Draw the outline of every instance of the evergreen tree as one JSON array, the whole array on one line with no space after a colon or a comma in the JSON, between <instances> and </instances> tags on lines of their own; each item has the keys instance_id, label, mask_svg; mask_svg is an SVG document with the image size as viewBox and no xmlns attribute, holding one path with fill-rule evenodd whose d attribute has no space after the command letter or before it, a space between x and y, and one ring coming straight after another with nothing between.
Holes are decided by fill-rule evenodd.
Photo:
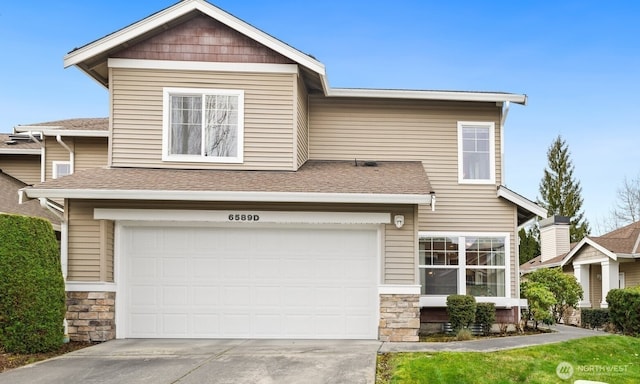
<instances>
[{"instance_id":1,"label":"evergreen tree","mask_svg":"<svg viewBox=\"0 0 640 384\"><path fill-rule=\"evenodd\" d=\"M544 175L538 188L542 198L537 202L542 206L547 209L547 216L558 215L570 217L570 236L571 242L575 242L579 241L590 233L589 225L581 210L583 202L580 183L573 177L574 167L569 157L569 151L568 146L561 136L558 136L552 144L547 152L548 162L548 167L544 171Z\"/></svg>"},{"instance_id":2,"label":"evergreen tree","mask_svg":"<svg viewBox=\"0 0 640 384\"><path fill-rule=\"evenodd\" d=\"M519 264L521 265L541 254L540 253L540 245L537 238L536 233L537 226L536 228L535 226L529 229L521 228L518 233L520 241L519 246Z\"/></svg>"}]
</instances>

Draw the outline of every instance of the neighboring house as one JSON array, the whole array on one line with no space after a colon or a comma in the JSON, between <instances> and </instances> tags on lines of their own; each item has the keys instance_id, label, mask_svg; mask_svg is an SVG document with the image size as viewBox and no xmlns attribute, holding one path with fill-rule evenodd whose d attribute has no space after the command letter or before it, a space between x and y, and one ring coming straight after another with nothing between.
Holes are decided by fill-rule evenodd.
<instances>
[{"instance_id":1,"label":"neighboring house","mask_svg":"<svg viewBox=\"0 0 640 384\"><path fill-rule=\"evenodd\" d=\"M0 135L0 170L6 174L11 176L29 185L32 185L41 182L40 172L41 166L41 147L39 143L42 139L37 133L37 137L31 137L27 134L6 133ZM16 193L15 198L17 204L18 198Z\"/></svg>"},{"instance_id":2,"label":"neighboring house","mask_svg":"<svg viewBox=\"0 0 640 384\"><path fill-rule=\"evenodd\" d=\"M19 197L19 191L27 186L27 184L10 175L7 174L0 170L0 214L16 214L43 218L49 220L59 237L61 227L60 225L63 211L62 207L50 202L44 202L50 206L46 208L41 205L39 200L31 200L20 204Z\"/></svg>"},{"instance_id":3,"label":"neighboring house","mask_svg":"<svg viewBox=\"0 0 640 384\"><path fill-rule=\"evenodd\" d=\"M504 321L517 321L520 308L517 227L532 218L545 215L545 210L503 186L504 121L510 103L526 104L525 95L489 92L421 91L330 88L320 62L202 0L185 0L67 54L64 66L76 66L110 91L107 167L84 170L23 190L27 198L64 199L63 265L67 288L69 333L76 340L104 340L112 338L338 338L416 341L421 321L446 321L445 304L447 295L470 293L496 304Z\"/></svg>"},{"instance_id":4,"label":"neighboring house","mask_svg":"<svg viewBox=\"0 0 640 384\"><path fill-rule=\"evenodd\" d=\"M631 287L640 285L640 222L636 222L598 237L585 237L579 243L569 244L569 218L556 216L540 221L541 255L520 266L520 270L523 275L540 268L560 267L564 272L573 274L583 288L584 298L579 307L594 308L607 308L606 296L611 289Z\"/></svg>"}]
</instances>

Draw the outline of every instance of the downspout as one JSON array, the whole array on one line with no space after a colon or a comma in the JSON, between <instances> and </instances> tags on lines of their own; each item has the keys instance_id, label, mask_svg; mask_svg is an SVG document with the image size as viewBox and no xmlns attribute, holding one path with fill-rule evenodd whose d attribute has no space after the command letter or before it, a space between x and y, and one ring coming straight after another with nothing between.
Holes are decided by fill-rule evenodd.
<instances>
[{"instance_id":1,"label":"downspout","mask_svg":"<svg viewBox=\"0 0 640 384\"><path fill-rule=\"evenodd\" d=\"M436 199L436 195L435 191L431 191L430 193L431 201L430 203L432 212L435 212Z\"/></svg>"},{"instance_id":2,"label":"downspout","mask_svg":"<svg viewBox=\"0 0 640 384\"><path fill-rule=\"evenodd\" d=\"M500 127L500 145L501 167L501 180L500 184L505 186L505 166L504 159L505 161L504 150L504 139L505 125L506 121L509 111L510 106L510 102L506 101L503 105L501 122Z\"/></svg>"},{"instance_id":3,"label":"downspout","mask_svg":"<svg viewBox=\"0 0 640 384\"><path fill-rule=\"evenodd\" d=\"M62 141L61 135L57 135L56 137L56 141L64 148L69 152L70 171L70 175L74 173L75 154L74 152L67 144Z\"/></svg>"},{"instance_id":4,"label":"downspout","mask_svg":"<svg viewBox=\"0 0 640 384\"><path fill-rule=\"evenodd\" d=\"M35 142L40 146L41 150L41 182L45 182L45 147L43 142L35 138L32 131L28 131L28 135L31 140Z\"/></svg>"},{"instance_id":5,"label":"downspout","mask_svg":"<svg viewBox=\"0 0 640 384\"><path fill-rule=\"evenodd\" d=\"M60 208L54 204L46 198L42 197L39 200L42 207L48 210L53 213L56 217L60 219L61 223L61 229L60 227L61 235L61 266L63 277L66 280L68 268L68 241L67 232L68 228L67 221L65 217L64 210Z\"/></svg>"}]
</instances>

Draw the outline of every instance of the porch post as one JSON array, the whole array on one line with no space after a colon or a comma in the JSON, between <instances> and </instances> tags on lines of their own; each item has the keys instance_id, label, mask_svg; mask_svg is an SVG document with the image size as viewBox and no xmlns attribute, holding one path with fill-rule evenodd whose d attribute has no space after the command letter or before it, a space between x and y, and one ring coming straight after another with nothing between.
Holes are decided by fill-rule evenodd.
<instances>
[{"instance_id":1,"label":"porch post","mask_svg":"<svg viewBox=\"0 0 640 384\"><path fill-rule=\"evenodd\" d=\"M619 262L611 260L607 260L602 262L601 261L602 271L602 301L600 305L601 308L607 308L608 304L606 301L606 297L609 291L612 289L618 288Z\"/></svg>"},{"instance_id":2,"label":"porch post","mask_svg":"<svg viewBox=\"0 0 640 384\"><path fill-rule=\"evenodd\" d=\"M574 271L574 275L580 285L583 289L583 293L584 295L583 300L579 302L579 307L591 308L590 297L590 264L573 264Z\"/></svg>"}]
</instances>

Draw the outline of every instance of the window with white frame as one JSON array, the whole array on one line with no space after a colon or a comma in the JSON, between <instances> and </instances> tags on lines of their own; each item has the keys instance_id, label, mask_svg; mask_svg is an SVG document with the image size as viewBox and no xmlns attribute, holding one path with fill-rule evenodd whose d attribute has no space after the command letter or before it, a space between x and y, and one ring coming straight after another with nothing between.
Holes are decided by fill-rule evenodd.
<instances>
[{"instance_id":1,"label":"window with white frame","mask_svg":"<svg viewBox=\"0 0 640 384\"><path fill-rule=\"evenodd\" d=\"M458 156L459 178L459 183L495 183L495 124L492 122L458 122Z\"/></svg>"},{"instance_id":2,"label":"window with white frame","mask_svg":"<svg viewBox=\"0 0 640 384\"><path fill-rule=\"evenodd\" d=\"M508 234L442 235L421 233L419 243L419 271L422 288L422 295L447 296L453 294L468 294L480 297L506 297L509 271Z\"/></svg>"},{"instance_id":3,"label":"window with white frame","mask_svg":"<svg viewBox=\"0 0 640 384\"><path fill-rule=\"evenodd\" d=\"M71 165L69 161L53 161L52 164L52 175L53 179L55 179L71 174Z\"/></svg>"},{"instance_id":4,"label":"window with white frame","mask_svg":"<svg viewBox=\"0 0 640 384\"><path fill-rule=\"evenodd\" d=\"M240 90L164 88L164 123L163 146L163 161L213 162L238 163L243 162L244 102L244 92Z\"/></svg>"}]
</instances>

